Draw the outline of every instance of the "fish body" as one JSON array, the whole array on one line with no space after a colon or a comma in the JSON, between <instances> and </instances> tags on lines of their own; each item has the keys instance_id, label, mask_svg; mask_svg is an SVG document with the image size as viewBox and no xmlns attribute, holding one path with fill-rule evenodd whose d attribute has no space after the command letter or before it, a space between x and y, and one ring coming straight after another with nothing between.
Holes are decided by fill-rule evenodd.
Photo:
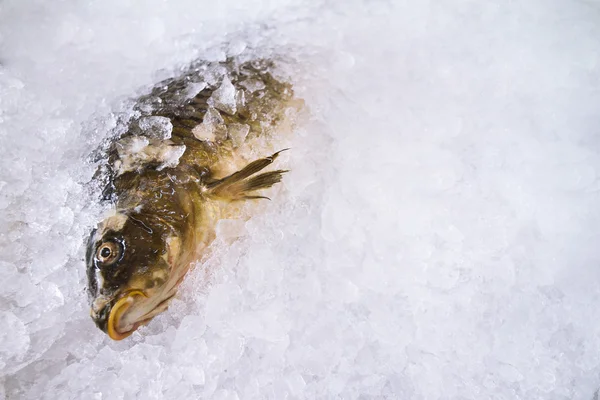
<instances>
[{"instance_id":1,"label":"fish body","mask_svg":"<svg viewBox=\"0 0 600 400\"><path fill-rule=\"evenodd\" d=\"M264 60L244 62L229 61L222 63L197 63L178 77L160 83L136 102L134 118L129 122L127 131L111 144L107 151L107 162L101 167L98 179L105 178L104 198L114 205L112 214L105 218L92 232L88 241L86 258L91 315L97 326L115 340L123 339L168 307L169 300L175 296L178 286L193 263L201 258L215 236L215 226L218 220L235 214L238 202L263 198L261 191L279 182L286 170L263 171L277 159L279 152L252 160L253 145L268 143L273 136L291 128L290 111L300 109L301 101L294 99L291 86L275 78L271 73L272 63Z\"/></svg>"}]
</instances>

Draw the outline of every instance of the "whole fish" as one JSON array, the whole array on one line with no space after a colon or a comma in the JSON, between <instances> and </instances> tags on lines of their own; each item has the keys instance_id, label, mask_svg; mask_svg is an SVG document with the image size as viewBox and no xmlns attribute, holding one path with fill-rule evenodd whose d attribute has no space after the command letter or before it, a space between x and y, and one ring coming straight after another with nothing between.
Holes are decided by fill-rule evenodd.
<instances>
[{"instance_id":1,"label":"whole fish","mask_svg":"<svg viewBox=\"0 0 600 400\"><path fill-rule=\"evenodd\" d=\"M96 178L104 180L104 198L112 202L114 211L93 230L88 241L86 259L91 316L97 326L115 340L126 338L138 328L166 309L191 265L200 259L215 236L215 222L236 210L235 202L265 198L260 191L280 182L286 170L263 171L276 160L279 152L250 159L255 147L266 147L272 137L284 130L290 130L293 122L290 115L301 106L301 101L295 99L290 85L275 78L271 72L272 62L265 60L240 62L230 59L222 63L196 63L176 78L161 82L137 101L133 118L128 121L127 129L110 144L105 152L107 161L100 168Z\"/></svg>"}]
</instances>

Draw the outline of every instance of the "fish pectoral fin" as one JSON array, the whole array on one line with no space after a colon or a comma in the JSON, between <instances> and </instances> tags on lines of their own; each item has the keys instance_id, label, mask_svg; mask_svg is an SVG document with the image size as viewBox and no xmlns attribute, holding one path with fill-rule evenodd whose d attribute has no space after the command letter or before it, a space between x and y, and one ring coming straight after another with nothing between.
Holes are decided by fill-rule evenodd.
<instances>
[{"instance_id":1,"label":"fish pectoral fin","mask_svg":"<svg viewBox=\"0 0 600 400\"><path fill-rule=\"evenodd\" d=\"M257 160L252 162L242 169L226 177L213 182L207 185L208 193L214 196L231 200L260 199L268 199L268 197L253 194L251 193L261 189L266 189L281 181L283 175L288 170L276 170L255 175L269 165L272 164L279 154L288 149L284 149L268 157Z\"/></svg>"}]
</instances>

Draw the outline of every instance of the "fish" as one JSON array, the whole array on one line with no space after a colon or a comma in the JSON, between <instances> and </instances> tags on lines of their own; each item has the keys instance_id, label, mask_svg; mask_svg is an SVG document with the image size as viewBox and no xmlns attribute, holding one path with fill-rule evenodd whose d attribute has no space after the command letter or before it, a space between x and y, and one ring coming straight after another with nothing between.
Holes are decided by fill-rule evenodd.
<instances>
[{"instance_id":1,"label":"fish","mask_svg":"<svg viewBox=\"0 0 600 400\"><path fill-rule=\"evenodd\" d=\"M108 202L110 211L92 230L88 239L85 257L91 317L95 324L113 340L122 340L166 310L190 268L205 256L216 235L216 225L219 220L240 214L240 204L268 199L263 191L282 181L286 169L267 170L285 149L261 155L255 154L261 149L266 149L276 136L293 130L296 116L303 106L303 101L295 97L291 84L274 75L274 60L261 59L238 60L230 58L222 62L195 62L176 77L162 81L136 100L131 117L100 154L104 157L94 178L102 192L102 201Z\"/></svg>"}]
</instances>

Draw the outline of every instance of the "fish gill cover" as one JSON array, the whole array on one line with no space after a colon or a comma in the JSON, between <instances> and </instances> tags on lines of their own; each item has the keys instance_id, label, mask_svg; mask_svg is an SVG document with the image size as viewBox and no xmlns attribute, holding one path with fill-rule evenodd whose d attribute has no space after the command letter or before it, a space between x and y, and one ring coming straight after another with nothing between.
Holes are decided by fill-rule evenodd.
<instances>
[{"instance_id":1,"label":"fish gill cover","mask_svg":"<svg viewBox=\"0 0 600 400\"><path fill-rule=\"evenodd\" d=\"M599 240L600 13L597 1L476 2L463 0L378 2L274 1L64 1L60 2L3 0L0 7L0 399L138 398L277 399L287 398L502 399L592 399L600 383L600 260ZM307 106L306 122L295 130L281 161L290 170L275 197L246 220L229 219L219 222L210 253L186 278L168 310L121 342L112 342L89 319L84 260L87 234L106 210L89 185L98 164L89 156L134 114L134 99L198 59L214 62L241 55L262 58L278 55L286 60L277 69ZM160 132L161 120L147 121Z\"/></svg>"}]
</instances>

